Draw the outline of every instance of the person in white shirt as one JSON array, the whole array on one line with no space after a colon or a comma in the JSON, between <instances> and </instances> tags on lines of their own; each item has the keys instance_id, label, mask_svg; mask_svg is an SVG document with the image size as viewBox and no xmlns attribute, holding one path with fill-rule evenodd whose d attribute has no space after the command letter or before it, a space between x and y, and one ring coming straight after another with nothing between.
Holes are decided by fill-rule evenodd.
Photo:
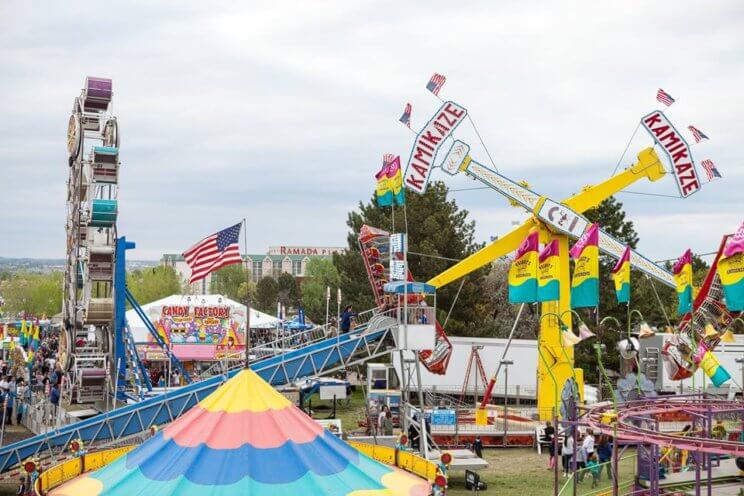
<instances>
[{"instance_id":1,"label":"person in white shirt","mask_svg":"<svg viewBox=\"0 0 744 496\"><path fill-rule=\"evenodd\" d=\"M568 477L571 470L571 464L572 460L574 443L573 442L573 438L569 431L564 432L564 441L561 453L562 453L562 457L564 477Z\"/></svg>"},{"instance_id":2,"label":"person in white shirt","mask_svg":"<svg viewBox=\"0 0 744 496\"><path fill-rule=\"evenodd\" d=\"M0 379L0 389L4 392L2 393L7 393L9 389L10 385L10 384L7 377L2 377L2 379Z\"/></svg>"},{"instance_id":3,"label":"person in white shirt","mask_svg":"<svg viewBox=\"0 0 744 496\"><path fill-rule=\"evenodd\" d=\"M582 445L587 455L587 459L594 453L595 449L595 440L593 432L591 429L587 429L585 437L584 437Z\"/></svg>"}]
</instances>

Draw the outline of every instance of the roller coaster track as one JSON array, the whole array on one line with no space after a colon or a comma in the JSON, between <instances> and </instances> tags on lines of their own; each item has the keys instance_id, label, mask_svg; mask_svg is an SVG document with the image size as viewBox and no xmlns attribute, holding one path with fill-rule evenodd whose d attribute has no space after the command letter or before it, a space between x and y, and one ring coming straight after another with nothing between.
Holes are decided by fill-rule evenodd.
<instances>
[{"instance_id":1,"label":"roller coaster track","mask_svg":"<svg viewBox=\"0 0 744 496\"><path fill-rule=\"evenodd\" d=\"M594 431L617 436L620 440L664 446L670 446L679 449L712 454L739 456L744 455L744 443L741 442L661 432L655 426L656 420L670 414L688 414L694 418L703 419L722 414L736 415L741 420L744 416L744 403L738 401L715 399L698 395L679 395L633 401L625 404L618 410L616 419L612 404L604 404L590 409L583 419ZM616 432L614 422L618 423Z\"/></svg>"},{"instance_id":2,"label":"roller coaster track","mask_svg":"<svg viewBox=\"0 0 744 496\"><path fill-rule=\"evenodd\" d=\"M243 366L235 364L223 373L144 400L53 431L5 446L0 448L0 473L10 470L30 457L41 458L58 457L65 452L72 440L80 439L90 446L99 443L111 443L147 430L151 427L166 424L173 421L192 407L240 370ZM273 347L275 352L268 353L272 346L265 344L255 347L249 351L259 359L250 366L260 376L272 385L282 385L304 377L325 374L387 354L395 347L396 327L390 325L391 320L383 315L373 315L369 321L348 334L304 340L299 336L301 344L293 349ZM280 343L286 344L285 338Z\"/></svg>"}]
</instances>

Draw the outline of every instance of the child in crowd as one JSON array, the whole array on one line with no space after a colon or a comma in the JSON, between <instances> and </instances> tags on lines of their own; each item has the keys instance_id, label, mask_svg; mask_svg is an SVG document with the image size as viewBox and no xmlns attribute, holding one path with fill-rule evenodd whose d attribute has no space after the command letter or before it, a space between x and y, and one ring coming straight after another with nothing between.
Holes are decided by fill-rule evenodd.
<instances>
[{"instance_id":1,"label":"child in crowd","mask_svg":"<svg viewBox=\"0 0 744 496\"><path fill-rule=\"evenodd\" d=\"M588 458L586 465L586 470L590 472L592 476L592 488L596 488L600 479L601 471L601 467L597 461L597 457L593 452Z\"/></svg>"}]
</instances>

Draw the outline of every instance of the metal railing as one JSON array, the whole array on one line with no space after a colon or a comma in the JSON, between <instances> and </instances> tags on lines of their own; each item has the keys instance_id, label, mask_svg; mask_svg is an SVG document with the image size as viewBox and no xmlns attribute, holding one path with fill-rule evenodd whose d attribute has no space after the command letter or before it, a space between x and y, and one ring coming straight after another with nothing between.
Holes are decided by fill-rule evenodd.
<instances>
[{"instance_id":1,"label":"metal railing","mask_svg":"<svg viewBox=\"0 0 744 496\"><path fill-rule=\"evenodd\" d=\"M329 323L321 326L317 326L307 330L291 333L280 329L276 330L277 334L284 334L271 341L253 345L248 351L253 363L291 351L297 350L307 346L316 344L338 334L338 329ZM204 379L218 375L222 375L244 366L245 352L241 351L227 355L204 371L196 375L198 379ZM361 332L372 317L378 314L377 309L371 309L358 314L355 320L357 325L351 333Z\"/></svg>"}]
</instances>

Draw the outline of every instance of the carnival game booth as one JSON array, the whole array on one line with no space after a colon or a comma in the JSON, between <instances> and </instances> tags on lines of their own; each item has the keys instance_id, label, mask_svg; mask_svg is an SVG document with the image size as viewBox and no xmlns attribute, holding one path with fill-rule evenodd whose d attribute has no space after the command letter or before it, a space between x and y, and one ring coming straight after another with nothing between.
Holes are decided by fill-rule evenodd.
<instances>
[{"instance_id":1,"label":"carnival game booth","mask_svg":"<svg viewBox=\"0 0 744 496\"><path fill-rule=\"evenodd\" d=\"M240 358L245 352L245 340L246 306L220 295L173 295L142 306L142 308L163 340L183 364L189 374L197 375L211 366L215 362L230 357ZM134 310L128 310L126 317L135 343L141 358L157 365L164 365L168 360L162 348L156 344L155 339ZM263 333L270 335L280 321L272 316L251 308L250 323L252 334Z\"/></svg>"},{"instance_id":2,"label":"carnival game booth","mask_svg":"<svg viewBox=\"0 0 744 496\"><path fill-rule=\"evenodd\" d=\"M83 463L71 464L66 473L62 464L40 474L36 490L53 496L140 495L168 495L215 496L240 494L257 496L298 495L308 496L335 495L424 496L432 491L430 481L446 483L438 473L436 464L418 458L419 466L411 469L430 480L416 476L397 467L385 465L366 455L364 446L359 451L320 426L250 370L244 370L228 381L173 423L154 434L151 438L94 472L84 473ZM409 458L411 453L396 453L390 463ZM379 457L375 450L369 450L372 457Z\"/></svg>"}]
</instances>

